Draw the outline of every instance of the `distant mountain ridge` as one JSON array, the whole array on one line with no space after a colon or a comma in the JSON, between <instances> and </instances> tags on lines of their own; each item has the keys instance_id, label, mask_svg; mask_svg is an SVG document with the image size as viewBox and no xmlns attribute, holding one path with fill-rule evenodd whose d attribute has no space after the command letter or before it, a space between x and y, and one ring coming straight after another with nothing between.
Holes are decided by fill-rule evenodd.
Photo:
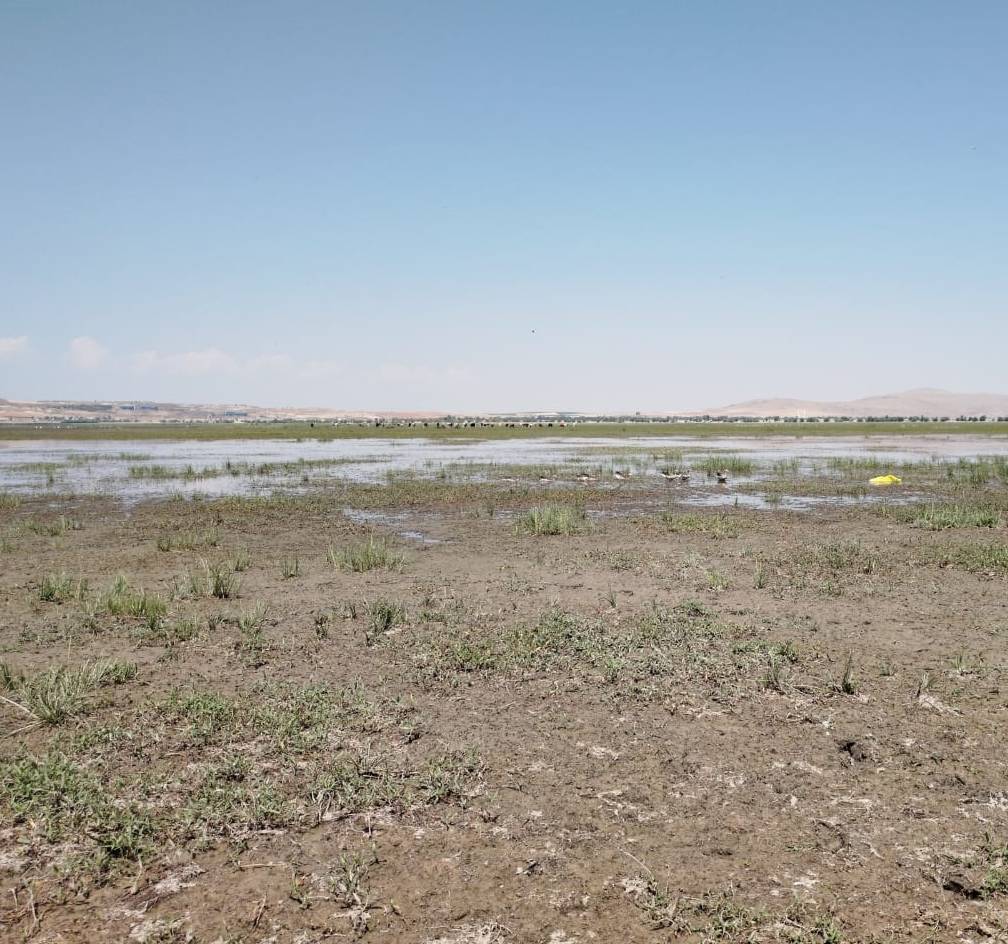
<instances>
[{"instance_id":1,"label":"distant mountain ridge","mask_svg":"<svg viewBox=\"0 0 1008 944\"><path fill-rule=\"evenodd\" d=\"M542 411L518 411L510 413L455 413L428 411L349 411L327 408L266 407L243 404L203 404L144 401L25 401L0 399L0 422L12 423L91 422L135 423L306 421L430 421L455 415L491 420L540 418L576 420L605 417L627 417L626 413L597 413ZM957 393L931 388L921 388L902 392L872 396L846 401L823 401L788 398L757 399L701 410L635 414L642 420L664 417L785 418L848 417L854 419L874 417L926 417L931 418L986 417L990 419L1008 416L1008 395L987 393Z\"/></svg>"},{"instance_id":2,"label":"distant mountain ridge","mask_svg":"<svg viewBox=\"0 0 1008 944\"><path fill-rule=\"evenodd\" d=\"M761 417L826 417L847 416L855 418L886 416L921 416L937 418L965 416L1008 416L1008 395L987 393L956 393L934 388L920 388L902 392L871 396L847 401L822 401L787 398L757 399L699 411L701 415L736 417L746 416Z\"/></svg>"},{"instance_id":3,"label":"distant mountain ridge","mask_svg":"<svg viewBox=\"0 0 1008 944\"><path fill-rule=\"evenodd\" d=\"M81 401L59 400L31 401L0 399L0 421L18 423L77 421L112 422L189 422L327 420L436 419L446 415L438 412L380 411L349 411L312 407L264 407L246 404L205 404L130 400L126 401L110 400Z\"/></svg>"}]
</instances>

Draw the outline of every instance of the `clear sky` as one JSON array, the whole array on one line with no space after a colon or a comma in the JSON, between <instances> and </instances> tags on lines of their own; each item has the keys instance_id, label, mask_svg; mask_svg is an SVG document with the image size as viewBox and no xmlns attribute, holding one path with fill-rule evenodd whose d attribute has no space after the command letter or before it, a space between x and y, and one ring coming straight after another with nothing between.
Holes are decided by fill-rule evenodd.
<instances>
[{"instance_id":1,"label":"clear sky","mask_svg":"<svg viewBox=\"0 0 1008 944\"><path fill-rule=\"evenodd\" d=\"M0 398L140 398L384 409L693 409L758 396L849 397L927 385L962 390L1008 391L1008 4L1004 0L849 2L802 0L398 2L72 2L0 2Z\"/></svg>"}]
</instances>

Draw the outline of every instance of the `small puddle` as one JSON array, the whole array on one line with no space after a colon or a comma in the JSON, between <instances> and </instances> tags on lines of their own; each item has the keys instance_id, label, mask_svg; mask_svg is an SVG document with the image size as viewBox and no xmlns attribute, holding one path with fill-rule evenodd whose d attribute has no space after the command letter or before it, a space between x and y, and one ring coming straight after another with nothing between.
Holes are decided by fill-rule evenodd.
<instances>
[{"instance_id":1,"label":"small puddle","mask_svg":"<svg viewBox=\"0 0 1008 944\"><path fill-rule=\"evenodd\" d=\"M442 543L441 539L434 538L420 530L398 527L407 522L407 515L403 513L388 513L364 509L343 508L343 513L346 518L358 524L369 525L381 525L392 529L397 536L426 545L434 545Z\"/></svg>"},{"instance_id":2,"label":"small puddle","mask_svg":"<svg viewBox=\"0 0 1008 944\"><path fill-rule=\"evenodd\" d=\"M413 540L426 545L435 545L443 542L439 539L433 538L419 531L411 530L397 531L398 535L409 540Z\"/></svg>"},{"instance_id":3,"label":"small puddle","mask_svg":"<svg viewBox=\"0 0 1008 944\"><path fill-rule=\"evenodd\" d=\"M770 510L779 509L797 511L804 511L831 506L868 505L881 503L898 504L909 504L927 497L922 493L901 492L897 495L892 492L855 496L797 495L780 494L771 499L761 493L716 492L712 493L695 493L684 496L678 500L680 504L696 507L738 507L760 510Z\"/></svg>"}]
</instances>

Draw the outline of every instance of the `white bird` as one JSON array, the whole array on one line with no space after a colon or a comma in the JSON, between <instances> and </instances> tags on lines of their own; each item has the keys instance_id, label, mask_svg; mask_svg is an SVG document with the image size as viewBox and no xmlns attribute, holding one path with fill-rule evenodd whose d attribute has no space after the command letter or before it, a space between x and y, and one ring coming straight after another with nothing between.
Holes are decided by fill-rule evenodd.
<instances>
[{"instance_id":1,"label":"white bird","mask_svg":"<svg viewBox=\"0 0 1008 944\"><path fill-rule=\"evenodd\" d=\"M717 480L719 484L726 484L728 477L728 469L721 469L716 472Z\"/></svg>"}]
</instances>

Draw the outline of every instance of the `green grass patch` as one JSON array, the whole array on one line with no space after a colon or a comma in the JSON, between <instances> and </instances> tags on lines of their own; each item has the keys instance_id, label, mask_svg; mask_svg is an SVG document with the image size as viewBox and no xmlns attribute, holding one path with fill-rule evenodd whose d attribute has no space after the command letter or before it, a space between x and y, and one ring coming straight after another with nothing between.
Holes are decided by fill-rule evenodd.
<instances>
[{"instance_id":1,"label":"green grass patch","mask_svg":"<svg viewBox=\"0 0 1008 944\"><path fill-rule=\"evenodd\" d=\"M386 540L372 537L365 542L338 549L334 545L330 545L327 551L327 560L331 566L358 573L365 572L375 569L401 570L405 564L405 555L392 549Z\"/></svg>"},{"instance_id":2,"label":"green grass patch","mask_svg":"<svg viewBox=\"0 0 1008 944\"><path fill-rule=\"evenodd\" d=\"M1000 526L1003 520L1001 509L992 503L950 503L944 504L932 503L927 505L899 506L885 509L886 514L912 526L934 531L961 528L995 528Z\"/></svg>"},{"instance_id":3,"label":"green grass patch","mask_svg":"<svg viewBox=\"0 0 1008 944\"><path fill-rule=\"evenodd\" d=\"M160 551L166 552L176 550L192 550L218 546L220 542L219 531L215 526L202 531L192 530L166 534L159 536L157 540L157 546Z\"/></svg>"},{"instance_id":4,"label":"green grass patch","mask_svg":"<svg viewBox=\"0 0 1008 944\"><path fill-rule=\"evenodd\" d=\"M78 843L89 840L95 844L106 859L138 859L147 848L154 830L150 815L130 804L115 803L103 785L90 773L59 752L52 751L40 758L27 755L0 764L0 807L5 807L13 823L26 825L52 843L67 841Z\"/></svg>"},{"instance_id":5,"label":"green grass patch","mask_svg":"<svg viewBox=\"0 0 1008 944\"><path fill-rule=\"evenodd\" d=\"M368 640L372 641L379 636L386 634L391 630L406 621L406 609L400 602L380 599L371 602L367 608L369 628Z\"/></svg>"},{"instance_id":6,"label":"green grass patch","mask_svg":"<svg viewBox=\"0 0 1008 944\"><path fill-rule=\"evenodd\" d=\"M519 518L515 526L516 533L537 535L571 535L579 533L587 529L588 523L584 509L578 506L550 503L533 507Z\"/></svg>"},{"instance_id":7,"label":"green grass patch","mask_svg":"<svg viewBox=\"0 0 1008 944\"><path fill-rule=\"evenodd\" d=\"M136 663L117 661L97 661L74 667L55 666L31 676L15 675L6 665L0 675L0 679L12 700L37 721L47 724L57 724L84 710L88 696L103 685L121 684L134 678L137 673Z\"/></svg>"},{"instance_id":8,"label":"green grass patch","mask_svg":"<svg viewBox=\"0 0 1008 944\"><path fill-rule=\"evenodd\" d=\"M990 574L1008 572L1008 544L989 544L977 542L957 545L950 545L935 550L935 557L940 566L950 566L973 573Z\"/></svg>"},{"instance_id":9,"label":"green grass patch","mask_svg":"<svg viewBox=\"0 0 1008 944\"><path fill-rule=\"evenodd\" d=\"M97 603L97 610L116 617L130 617L142 620L151 630L156 629L167 615L168 605L164 597L156 593L130 587L125 577L121 575L113 582L110 588L99 597Z\"/></svg>"},{"instance_id":10,"label":"green grass patch","mask_svg":"<svg viewBox=\"0 0 1008 944\"><path fill-rule=\"evenodd\" d=\"M58 537L70 532L82 529L82 523L78 520L61 514L56 520L46 521L29 520L25 526L31 532L43 536Z\"/></svg>"},{"instance_id":11,"label":"green grass patch","mask_svg":"<svg viewBox=\"0 0 1008 944\"><path fill-rule=\"evenodd\" d=\"M713 454L693 461L692 466L696 470L713 476L720 471L724 470L734 475L749 475L756 471L756 462L737 455L727 455Z\"/></svg>"},{"instance_id":12,"label":"green grass patch","mask_svg":"<svg viewBox=\"0 0 1008 944\"><path fill-rule=\"evenodd\" d=\"M83 578L76 578L65 572L44 575L39 586L38 596L41 601L61 603L71 600L83 599L87 592L87 580Z\"/></svg>"},{"instance_id":13,"label":"green grass patch","mask_svg":"<svg viewBox=\"0 0 1008 944\"><path fill-rule=\"evenodd\" d=\"M741 522L738 517L724 513L706 514L693 513L685 514L678 514L667 512L661 515L661 521L665 528L674 533L695 534L705 534L716 538L737 537L741 530Z\"/></svg>"},{"instance_id":14,"label":"green grass patch","mask_svg":"<svg viewBox=\"0 0 1008 944\"><path fill-rule=\"evenodd\" d=\"M212 563L204 558L200 563L201 572L189 575L189 592L195 597L212 597L220 599L230 599L236 597L240 591L241 579L229 562Z\"/></svg>"},{"instance_id":15,"label":"green grass patch","mask_svg":"<svg viewBox=\"0 0 1008 944\"><path fill-rule=\"evenodd\" d=\"M224 474L224 470L216 467L209 467L197 468L191 465L177 467L158 464L136 464L128 466L128 474L131 479L138 480L173 480L194 481L217 477Z\"/></svg>"},{"instance_id":16,"label":"green grass patch","mask_svg":"<svg viewBox=\"0 0 1008 944\"><path fill-rule=\"evenodd\" d=\"M281 577L284 579L290 579L302 576L302 568L299 556L295 555L290 555L282 558L281 563Z\"/></svg>"}]
</instances>

